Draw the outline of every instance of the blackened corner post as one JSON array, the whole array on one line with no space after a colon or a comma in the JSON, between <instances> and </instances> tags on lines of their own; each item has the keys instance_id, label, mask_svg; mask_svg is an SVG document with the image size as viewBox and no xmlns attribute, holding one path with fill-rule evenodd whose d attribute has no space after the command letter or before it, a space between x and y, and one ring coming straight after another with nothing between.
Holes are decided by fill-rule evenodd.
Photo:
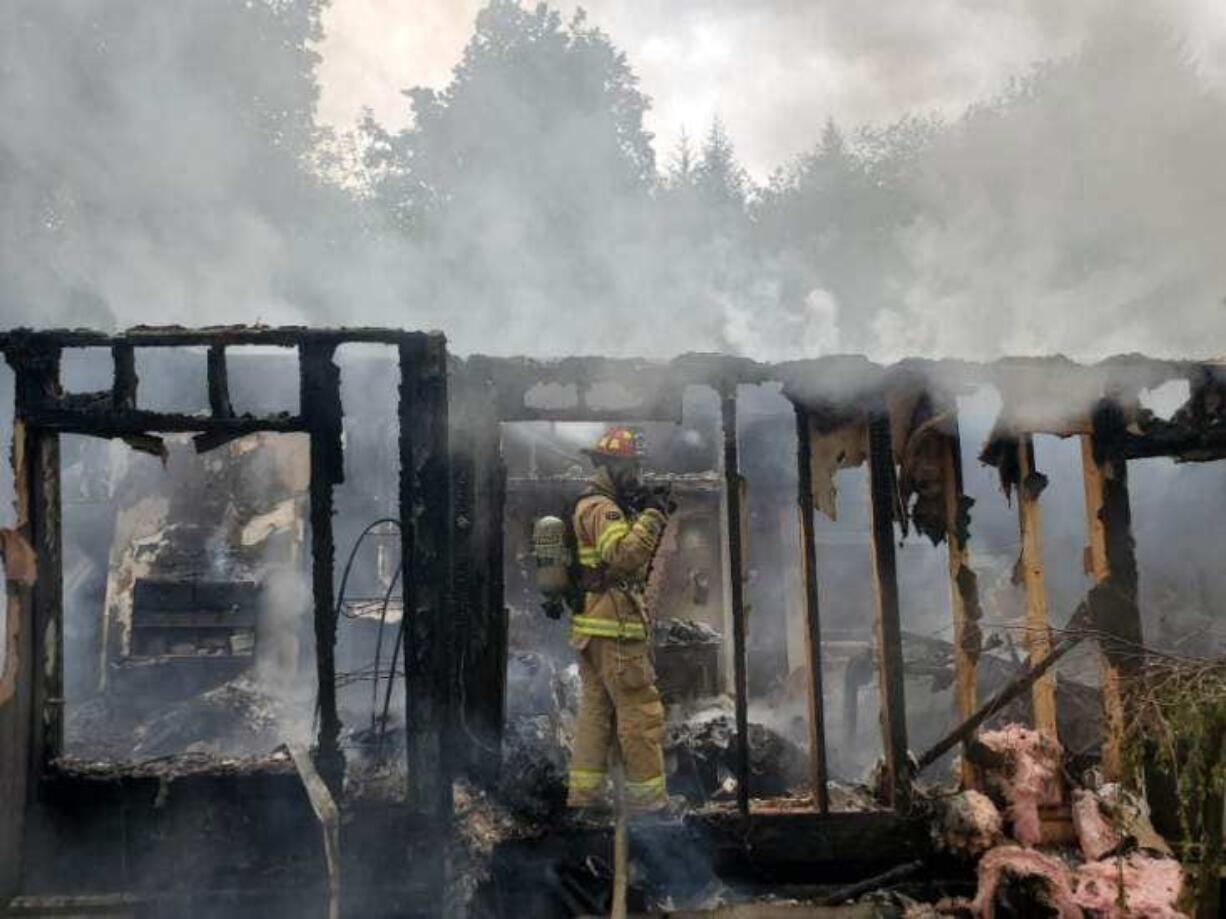
<instances>
[{"instance_id":1,"label":"blackened corner post","mask_svg":"<svg viewBox=\"0 0 1226 919\"><path fill-rule=\"evenodd\" d=\"M874 407L870 415L867 434L870 481L870 505L873 572L877 606L876 625L880 707L886 775L885 790L891 806L897 811L906 811L910 807L911 773L908 749L899 599L894 542L894 512L897 490L889 415L883 403Z\"/></svg>"},{"instance_id":2,"label":"blackened corner post","mask_svg":"<svg viewBox=\"0 0 1226 919\"><path fill-rule=\"evenodd\" d=\"M798 502L802 548L802 566L806 620L806 641L809 700L810 764L812 789L817 810L823 814L829 811L821 646L821 632L818 595L816 547L812 485L810 426L807 411L797 403L795 407L797 440Z\"/></svg>"},{"instance_id":3,"label":"blackened corner post","mask_svg":"<svg viewBox=\"0 0 1226 919\"><path fill-rule=\"evenodd\" d=\"M432 334L406 339L400 346L400 491L406 626L404 641L408 785L408 802L412 812L444 822L452 813L453 742L450 731L456 706L452 691L457 682L454 628L451 616L451 474L448 450L448 401L446 347L443 336Z\"/></svg>"},{"instance_id":4,"label":"blackened corner post","mask_svg":"<svg viewBox=\"0 0 1226 919\"><path fill-rule=\"evenodd\" d=\"M5 355L16 373L12 454L16 517L16 539L33 550L33 570L19 571L18 558L6 557L8 597L5 635L10 654L0 674L0 902L18 891L27 804L34 799L43 770L62 752L63 724L63 663L60 450L58 434L37 429L28 419L54 402L59 396L60 347L30 339Z\"/></svg>"},{"instance_id":5,"label":"blackened corner post","mask_svg":"<svg viewBox=\"0 0 1226 919\"><path fill-rule=\"evenodd\" d=\"M449 381L453 512L455 522L452 549L452 616L458 633L456 643L459 696L464 733L455 761L488 784L496 782L500 766L506 690L507 630L502 567L503 539L503 512L506 470L500 451L500 430L492 381L452 360L453 373Z\"/></svg>"},{"instance_id":6,"label":"blackened corner post","mask_svg":"<svg viewBox=\"0 0 1226 919\"><path fill-rule=\"evenodd\" d=\"M344 461L342 440L343 414L340 393L340 371L334 361L335 342L327 340L309 340L302 343L299 350L300 406L310 436L310 516L312 536L312 580L317 671L319 722L316 757L316 769L334 796L339 795L343 781L344 761L339 744L340 723L336 697L335 649L337 622L334 587L333 487L344 480Z\"/></svg>"},{"instance_id":7,"label":"blackened corner post","mask_svg":"<svg viewBox=\"0 0 1226 919\"><path fill-rule=\"evenodd\" d=\"M737 801L739 814L744 818L749 817L750 775L750 759L748 726L747 649L743 577L744 569L744 547L742 543L742 480L739 470L737 425L736 382L727 380L720 389L722 419L729 561L729 579L733 634L734 683L737 736Z\"/></svg>"}]
</instances>

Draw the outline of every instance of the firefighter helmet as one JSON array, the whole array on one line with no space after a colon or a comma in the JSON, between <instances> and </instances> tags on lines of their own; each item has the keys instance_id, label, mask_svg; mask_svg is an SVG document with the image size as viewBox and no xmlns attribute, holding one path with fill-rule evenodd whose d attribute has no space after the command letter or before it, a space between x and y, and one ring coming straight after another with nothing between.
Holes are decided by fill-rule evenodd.
<instances>
[{"instance_id":1,"label":"firefighter helmet","mask_svg":"<svg viewBox=\"0 0 1226 919\"><path fill-rule=\"evenodd\" d=\"M605 431L593 448L583 451L592 458L607 458L637 460L644 458L646 454L644 439L642 433L625 427L612 427Z\"/></svg>"}]
</instances>

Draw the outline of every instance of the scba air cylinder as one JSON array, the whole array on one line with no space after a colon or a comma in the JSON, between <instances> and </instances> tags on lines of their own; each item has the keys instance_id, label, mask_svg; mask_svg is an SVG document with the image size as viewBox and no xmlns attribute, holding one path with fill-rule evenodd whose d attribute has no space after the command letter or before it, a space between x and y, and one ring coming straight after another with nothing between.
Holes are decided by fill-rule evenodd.
<instances>
[{"instance_id":1,"label":"scba air cylinder","mask_svg":"<svg viewBox=\"0 0 1226 919\"><path fill-rule=\"evenodd\" d=\"M565 524L560 518L553 516L544 516L535 521L533 532L533 549L536 561L536 575L538 588L545 597L560 597L566 593L568 584L569 553L566 542Z\"/></svg>"}]
</instances>

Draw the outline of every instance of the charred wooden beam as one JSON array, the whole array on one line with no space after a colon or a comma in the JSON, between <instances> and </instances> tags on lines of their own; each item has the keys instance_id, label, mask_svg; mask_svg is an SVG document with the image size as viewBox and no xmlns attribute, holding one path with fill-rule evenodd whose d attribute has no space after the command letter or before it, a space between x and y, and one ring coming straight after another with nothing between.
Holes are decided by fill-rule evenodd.
<instances>
[{"instance_id":1,"label":"charred wooden beam","mask_svg":"<svg viewBox=\"0 0 1226 919\"><path fill-rule=\"evenodd\" d=\"M942 460L942 482L945 510L945 521L954 633L953 647L955 708L960 718L965 719L974 712L977 700L978 663L982 645L980 623L982 616L976 575L970 564L969 541L969 510L974 500L964 494L961 446L956 413L952 418L952 430L945 439ZM964 762L962 776L964 783L971 780L969 763Z\"/></svg>"},{"instance_id":2,"label":"charred wooden beam","mask_svg":"<svg viewBox=\"0 0 1226 919\"><path fill-rule=\"evenodd\" d=\"M795 406L797 440L798 506L800 525L806 623L806 659L808 683L810 758L810 779L815 803L820 814L829 811L828 795L820 615L819 606L811 458L811 434L807 411L799 406Z\"/></svg>"},{"instance_id":3,"label":"charred wooden beam","mask_svg":"<svg viewBox=\"0 0 1226 919\"><path fill-rule=\"evenodd\" d=\"M235 414L231 404L228 383L226 351L223 345L211 345L208 351L207 360L207 384L210 409L214 418L233 418Z\"/></svg>"},{"instance_id":4,"label":"charred wooden beam","mask_svg":"<svg viewBox=\"0 0 1226 919\"><path fill-rule=\"evenodd\" d=\"M108 438L117 438L152 433L199 432L213 434L225 434L238 437L257 432L290 433L307 431L310 423L304 415L297 416L284 413L268 416L245 416L229 418L216 418L211 416L145 411L112 411L82 410L72 408L48 407L29 411L24 417L34 425L52 432L80 434Z\"/></svg>"},{"instance_id":5,"label":"charred wooden beam","mask_svg":"<svg viewBox=\"0 0 1226 919\"><path fill-rule=\"evenodd\" d=\"M448 413L446 347L440 335L400 346L400 501L404 579L406 727L410 809L425 817L446 821L452 813L452 792L456 669L455 638L451 614L451 475L448 454Z\"/></svg>"},{"instance_id":6,"label":"charred wooden beam","mask_svg":"<svg viewBox=\"0 0 1226 919\"><path fill-rule=\"evenodd\" d=\"M1042 539L1040 496L1048 481L1036 468L1033 436L1023 433L1018 439L1018 507L1021 544L1020 568L1026 599L1026 642L1029 663L1032 667L1047 656L1051 648L1051 638ZM1034 728L1053 738L1057 737L1057 725L1054 674L1049 673L1036 680L1031 690Z\"/></svg>"},{"instance_id":7,"label":"charred wooden beam","mask_svg":"<svg viewBox=\"0 0 1226 919\"><path fill-rule=\"evenodd\" d=\"M329 343L302 344L299 351L300 403L310 437L310 516L312 536L312 584L319 721L316 755L317 770L333 794L340 795L344 771L344 759L339 744L340 722L336 698L335 644L337 622L334 587L333 487L344 480L344 462L342 440L343 413L340 392L340 372L334 361L334 346Z\"/></svg>"},{"instance_id":8,"label":"charred wooden beam","mask_svg":"<svg viewBox=\"0 0 1226 919\"><path fill-rule=\"evenodd\" d=\"M921 856L931 847L927 825L923 820L888 812L857 813L835 812L825 815L801 812L761 813L747 826L734 812L722 811L687 818L686 825L704 833L716 865L732 874L763 876L813 878L815 868L823 869L828 876L838 876L847 871L875 870Z\"/></svg>"},{"instance_id":9,"label":"charred wooden beam","mask_svg":"<svg viewBox=\"0 0 1226 919\"><path fill-rule=\"evenodd\" d=\"M139 380L136 370L134 347L130 344L117 344L111 347L114 372L112 388L111 409L121 412L135 411L137 407L137 391Z\"/></svg>"},{"instance_id":10,"label":"charred wooden beam","mask_svg":"<svg viewBox=\"0 0 1226 919\"><path fill-rule=\"evenodd\" d=\"M734 698L737 735L736 765L737 769L737 806L742 817L748 818L750 790L750 758L748 721L747 642L744 595L744 547L742 543L742 495L743 481L740 474L737 435L737 405L735 384L727 384L721 392L721 412L723 436L723 472L725 478L730 597L733 633Z\"/></svg>"},{"instance_id":11,"label":"charred wooden beam","mask_svg":"<svg viewBox=\"0 0 1226 919\"><path fill-rule=\"evenodd\" d=\"M1118 403L1107 398L1098 404L1092 415L1093 434L1083 442L1083 465L1089 533L1088 567L1097 582L1105 586L1111 606L1102 623L1104 734L1102 765L1108 780L1123 779L1123 737L1132 713L1129 698L1131 683L1141 667L1144 650L1141 619L1137 601L1138 572L1131 523L1126 463L1120 448L1127 435L1125 415Z\"/></svg>"},{"instance_id":12,"label":"charred wooden beam","mask_svg":"<svg viewBox=\"0 0 1226 919\"><path fill-rule=\"evenodd\" d=\"M870 512L873 572L876 601L876 642L886 784L890 805L901 812L910 807L911 780L908 750L901 627L894 540L894 522L896 486L893 450L888 413L882 404L869 418L867 440L870 487Z\"/></svg>"},{"instance_id":13,"label":"charred wooden beam","mask_svg":"<svg viewBox=\"0 0 1226 919\"><path fill-rule=\"evenodd\" d=\"M322 328L299 326L261 326L239 325L189 328L181 326L142 326L133 327L115 335L84 329L18 329L0 336L0 345L5 351L23 347L30 343L62 347L111 347L117 345L131 345L141 347L198 347L242 345L263 345L285 347L297 347L301 345L335 346L345 342L361 342L394 345L426 337L423 333L390 328L369 327Z\"/></svg>"}]
</instances>

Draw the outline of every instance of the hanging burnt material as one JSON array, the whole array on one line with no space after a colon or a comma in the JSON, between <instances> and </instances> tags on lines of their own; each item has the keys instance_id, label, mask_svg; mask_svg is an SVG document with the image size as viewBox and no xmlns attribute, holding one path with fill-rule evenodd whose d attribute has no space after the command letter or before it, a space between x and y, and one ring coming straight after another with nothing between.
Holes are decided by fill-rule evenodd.
<instances>
[{"instance_id":1,"label":"hanging burnt material","mask_svg":"<svg viewBox=\"0 0 1226 919\"><path fill-rule=\"evenodd\" d=\"M915 404L907 427L908 431L901 451L898 486L901 509L900 523L905 537L911 524L935 546L945 540L949 523L946 502L945 465L950 425L955 415L950 411L936 411L931 395L924 393ZM963 512L969 518L969 503L965 503Z\"/></svg>"}]
</instances>

